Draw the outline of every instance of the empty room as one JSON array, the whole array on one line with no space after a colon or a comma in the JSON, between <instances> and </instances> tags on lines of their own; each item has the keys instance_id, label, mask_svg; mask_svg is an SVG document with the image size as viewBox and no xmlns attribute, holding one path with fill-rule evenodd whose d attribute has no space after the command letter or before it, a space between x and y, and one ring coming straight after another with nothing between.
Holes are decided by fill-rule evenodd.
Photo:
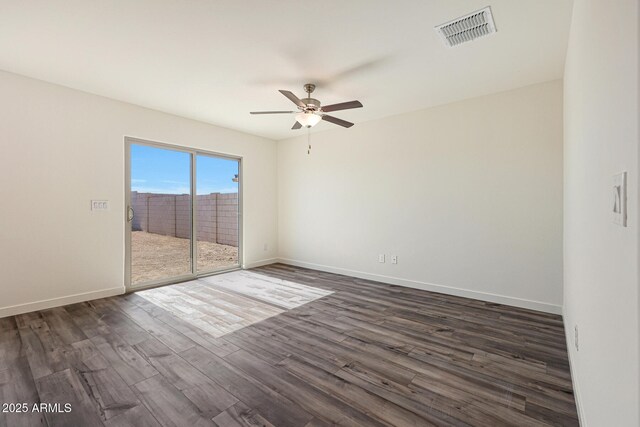
<instances>
[{"instance_id":1,"label":"empty room","mask_svg":"<svg viewBox=\"0 0 640 427\"><path fill-rule=\"evenodd\" d=\"M640 0L193 0L0 0L0 427L126 427L531 426L640 427L640 238L639 227L640 99Z\"/></svg>"}]
</instances>

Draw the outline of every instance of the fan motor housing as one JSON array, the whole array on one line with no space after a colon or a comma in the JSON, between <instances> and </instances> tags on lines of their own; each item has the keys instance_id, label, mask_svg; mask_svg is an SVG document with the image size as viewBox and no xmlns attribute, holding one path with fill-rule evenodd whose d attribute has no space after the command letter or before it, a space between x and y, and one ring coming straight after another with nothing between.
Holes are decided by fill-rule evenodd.
<instances>
[{"instance_id":1,"label":"fan motor housing","mask_svg":"<svg viewBox=\"0 0 640 427\"><path fill-rule=\"evenodd\" d=\"M309 109L316 110L320 108L321 104L319 100L312 98L304 98L300 100L306 105L308 110Z\"/></svg>"}]
</instances>

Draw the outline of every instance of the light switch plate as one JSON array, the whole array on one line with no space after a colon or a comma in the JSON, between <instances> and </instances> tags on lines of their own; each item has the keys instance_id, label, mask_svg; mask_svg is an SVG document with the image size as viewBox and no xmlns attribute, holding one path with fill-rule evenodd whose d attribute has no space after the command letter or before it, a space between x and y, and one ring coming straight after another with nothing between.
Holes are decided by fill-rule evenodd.
<instances>
[{"instance_id":1,"label":"light switch plate","mask_svg":"<svg viewBox=\"0 0 640 427\"><path fill-rule=\"evenodd\" d=\"M109 202L105 200L92 200L91 203L91 210L94 211L108 211L109 209Z\"/></svg>"},{"instance_id":2,"label":"light switch plate","mask_svg":"<svg viewBox=\"0 0 640 427\"><path fill-rule=\"evenodd\" d=\"M624 227L628 226L627 225L627 172L622 172L613 176L612 197L613 195L612 206L613 222Z\"/></svg>"}]
</instances>

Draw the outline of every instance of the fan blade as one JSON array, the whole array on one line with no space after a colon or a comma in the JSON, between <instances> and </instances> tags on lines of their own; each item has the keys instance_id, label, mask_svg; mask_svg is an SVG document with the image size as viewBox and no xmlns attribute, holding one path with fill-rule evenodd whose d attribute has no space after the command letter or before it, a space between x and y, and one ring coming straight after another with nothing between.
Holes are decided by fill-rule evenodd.
<instances>
[{"instance_id":1,"label":"fan blade","mask_svg":"<svg viewBox=\"0 0 640 427\"><path fill-rule=\"evenodd\" d=\"M338 125L342 126L346 128L349 128L355 124L332 116L326 115L322 115L322 119L335 124Z\"/></svg>"},{"instance_id":2,"label":"fan blade","mask_svg":"<svg viewBox=\"0 0 640 427\"><path fill-rule=\"evenodd\" d=\"M321 109L324 112L329 112L348 109L359 108L363 107L362 103L358 101L348 101L350 102L345 102L326 106L322 106Z\"/></svg>"},{"instance_id":3,"label":"fan blade","mask_svg":"<svg viewBox=\"0 0 640 427\"><path fill-rule=\"evenodd\" d=\"M280 94L281 93L298 106L302 108L306 107L304 103L294 94L292 92L283 90L279 90Z\"/></svg>"},{"instance_id":4,"label":"fan blade","mask_svg":"<svg viewBox=\"0 0 640 427\"><path fill-rule=\"evenodd\" d=\"M302 125L298 122L296 121L292 127L292 128L290 129L295 130L302 128Z\"/></svg>"},{"instance_id":5,"label":"fan blade","mask_svg":"<svg viewBox=\"0 0 640 427\"><path fill-rule=\"evenodd\" d=\"M260 114L284 114L293 113L296 111L260 111L258 112L250 112L250 114L255 114L253 115Z\"/></svg>"}]
</instances>

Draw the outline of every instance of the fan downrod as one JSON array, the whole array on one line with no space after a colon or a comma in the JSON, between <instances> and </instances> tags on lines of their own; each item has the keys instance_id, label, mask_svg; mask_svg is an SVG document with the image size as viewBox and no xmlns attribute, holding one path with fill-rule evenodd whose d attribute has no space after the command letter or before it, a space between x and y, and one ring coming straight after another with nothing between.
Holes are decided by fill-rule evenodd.
<instances>
[{"instance_id":1,"label":"fan downrod","mask_svg":"<svg viewBox=\"0 0 640 427\"><path fill-rule=\"evenodd\" d=\"M305 112L313 112L319 110L321 105L320 101L314 98L311 98L311 93L315 90L316 86L310 83L303 85L305 92L307 92L307 97L300 100L307 106L301 109Z\"/></svg>"},{"instance_id":2,"label":"fan downrod","mask_svg":"<svg viewBox=\"0 0 640 427\"><path fill-rule=\"evenodd\" d=\"M309 95L314 92L314 91L316 87L314 84L311 84L309 83L304 85L304 89Z\"/></svg>"}]
</instances>

